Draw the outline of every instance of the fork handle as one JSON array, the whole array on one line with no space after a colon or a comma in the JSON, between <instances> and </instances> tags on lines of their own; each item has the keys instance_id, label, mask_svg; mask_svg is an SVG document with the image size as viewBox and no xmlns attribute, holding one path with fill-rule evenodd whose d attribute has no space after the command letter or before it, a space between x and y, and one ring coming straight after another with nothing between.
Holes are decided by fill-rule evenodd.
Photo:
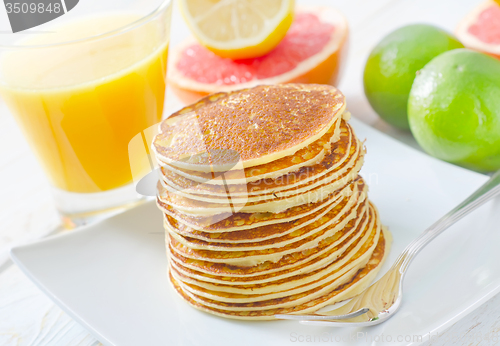
<instances>
[{"instance_id":1,"label":"fork handle","mask_svg":"<svg viewBox=\"0 0 500 346\"><path fill-rule=\"evenodd\" d=\"M500 169L490 177L490 179L479 188L461 203L433 224L409 244L394 263L393 267L399 267L399 271L403 276L416 254L437 236L449 227L500 193Z\"/></svg>"}]
</instances>

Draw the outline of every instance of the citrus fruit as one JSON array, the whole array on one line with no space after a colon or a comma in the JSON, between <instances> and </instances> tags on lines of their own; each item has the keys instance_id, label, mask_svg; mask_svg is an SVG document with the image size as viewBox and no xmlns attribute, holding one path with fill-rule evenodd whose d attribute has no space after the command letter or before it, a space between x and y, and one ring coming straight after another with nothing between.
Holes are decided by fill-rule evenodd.
<instances>
[{"instance_id":1,"label":"citrus fruit","mask_svg":"<svg viewBox=\"0 0 500 346\"><path fill-rule=\"evenodd\" d=\"M477 7L465 18L461 21L457 28L456 33L457 37L463 42L466 47L487 53L500 59L500 4L490 0L481 4Z\"/></svg>"},{"instance_id":2,"label":"citrus fruit","mask_svg":"<svg viewBox=\"0 0 500 346\"><path fill-rule=\"evenodd\" d=\"M441 54L421 69L413 84L408 101L408 111L411 130L416 139L425 151L438 158L472 169L485 172L500 169L500 61L485 54L466 49L459 49Z\"/></svg>"},{"instance_id":3,"label":"citrus fruit","mask_svg":"<svg viewBox=\"0 0 500 346\"><path fill-rule=\"evenodd\" d=\"M169 84L177 95L186 103L191 103L202 97L214 92L232 90L251 87L260 84L270 84L294 82L299 83L312 83L337 85L347 50L346 42L348 33L347 22L341 14L332 8L316 7L302 9L295 14L294 22L286 35L276 48L264 56L252 59L234 60L219 57L193 40L184 43L172 51L169 57Z\"/></svg>"},{"instance_id":4,"label":"citrus fruit","mask_svg":"<svg viewBox=\"0 0 500 346\"><path fill-rule=\"evenodd\" d=\"M431 59L448 50L464 47L461 43L445 31L432 25L415 24L399 28L388 35L373 49L367 61L364 72L364 90L369 102L374 110L386 121L392 125L404 129L409 129L407 114L407 103L410 90L417 71L424 67Z\"/></svg>"},{"instance_id":5,"label":"citrus fruit","mask_svg":"<svg viewBox=\"0 0 500 346\"><path fill-rule=\"evenodd\" d=\"M294 0L179 0L179 7L194 36L207 48L220 56L233 59L252 58L264 55L274 48L284 37L292 22L294 9Z\"/></svg>"}]
</instances>

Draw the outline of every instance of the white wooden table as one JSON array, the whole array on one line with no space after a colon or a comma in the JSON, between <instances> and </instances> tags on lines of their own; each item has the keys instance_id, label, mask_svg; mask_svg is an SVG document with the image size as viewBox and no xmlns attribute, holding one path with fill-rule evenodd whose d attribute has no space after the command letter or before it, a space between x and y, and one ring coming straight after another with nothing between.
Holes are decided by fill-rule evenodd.
<instances>
[{"instance_id":1,"label":"white wooden table","mask_svg":"<svg viewBox=\"0 0 500 346\"><path fill-rule=\"evenodd\" d=\"M50 189L40 167L31 153L20 131L4 104L0 102L0 345L69 345L100 345L99 341L94 339L87 331L62 311L33 285L8 258L8 250L11 246L42 237L59 227L59 220L50 195ZM349 20L351 31L349 61L340 88L346 95L349 108L353 115L396 138L416 147L416 143L409 134L393 129L378 119L370 108L362 92L362 72L365 61L371 49L385 34L402 25L417 22L433 23L452 31L459 20L482 0L333 0L315 1L297 0L299 4L322 4L335 6L343 12ZM427 345L491 345L500 344L500 295L497 295L440 335L425 343ZM172 47L180 42L189 33L175 8L172 29ZM168 92L166 113L180 107L180 102ZM498 338L486 340L486 335Z\"/></svg>"}]
</instances>

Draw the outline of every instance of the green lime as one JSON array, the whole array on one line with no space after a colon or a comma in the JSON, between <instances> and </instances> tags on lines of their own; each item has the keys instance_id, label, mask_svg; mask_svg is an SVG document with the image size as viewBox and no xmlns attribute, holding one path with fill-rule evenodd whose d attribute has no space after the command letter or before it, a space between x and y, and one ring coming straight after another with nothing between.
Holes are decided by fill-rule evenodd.
<instances>
[{"instance_id":1,"label":"green lime","mask_svg":"<svg viewBox=\"0 0 500 346\"><path fill-rule=\"evenodd\" d=\"M441 54L421 69L413 84L408 103L408 114L412 133L422 148L435 157L472 169L485 172L500 169L500 61L487 55L466 49L459 49Z\"/></svg>"},{"instance_id":2,"label":"green lime","mask_svg":"<svg viewBox=\"0 0 500 346\"><path fill-rule=\"evenodd\" d=\"M457 48L463 48L462 44L446 31L431 25L421 24L414 24L397 29L385 37L372 51L367 61L364 72L364 87L365 93L372 107L385 121L399 128L409 129L407 114L407 103L410 90L417 71L424 67L430 60L442 53Z\"/></svg>"}]
</instances>

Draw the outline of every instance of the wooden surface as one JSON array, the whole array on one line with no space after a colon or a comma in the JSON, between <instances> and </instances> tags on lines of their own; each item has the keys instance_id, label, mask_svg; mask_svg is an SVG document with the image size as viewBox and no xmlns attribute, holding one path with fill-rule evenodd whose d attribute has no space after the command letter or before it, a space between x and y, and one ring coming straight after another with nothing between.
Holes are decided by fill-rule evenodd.
<instances>
[{"instance_id":1,"label":"wooden surface","mask_svg":"<svg viewBox=\"0 0 500 346\"><path fill-rule=\"evenodd\" d=\"M59 220L50 195L50 190L45 178L8 110L0 102L0 337L0 345L100 345L99 341L95 340L87 331L63 312L48 298L37 289L8 259L8 249L12 246L47 235L59 226ZM349 108L353 115L398 139L416 147L415 142L408 133L397 131L379 120L370 108L362 92L362 72L364 63L371 49L385 34L402 25L417 22L434 23L452 31L460 19L480 2L476 0L373 0L303 1L297 0L299 4L330 4L341 10L349 20L351 31L348 66L339 87L346 95ZM427 345L491 345L500 344L500 295L497 295L444 332L423 344ZM172 29L172 47L189 34L175 8ZM169 92L167 98L166 114L180 107L180 102Z\"/></svg>"}]
</instances>

